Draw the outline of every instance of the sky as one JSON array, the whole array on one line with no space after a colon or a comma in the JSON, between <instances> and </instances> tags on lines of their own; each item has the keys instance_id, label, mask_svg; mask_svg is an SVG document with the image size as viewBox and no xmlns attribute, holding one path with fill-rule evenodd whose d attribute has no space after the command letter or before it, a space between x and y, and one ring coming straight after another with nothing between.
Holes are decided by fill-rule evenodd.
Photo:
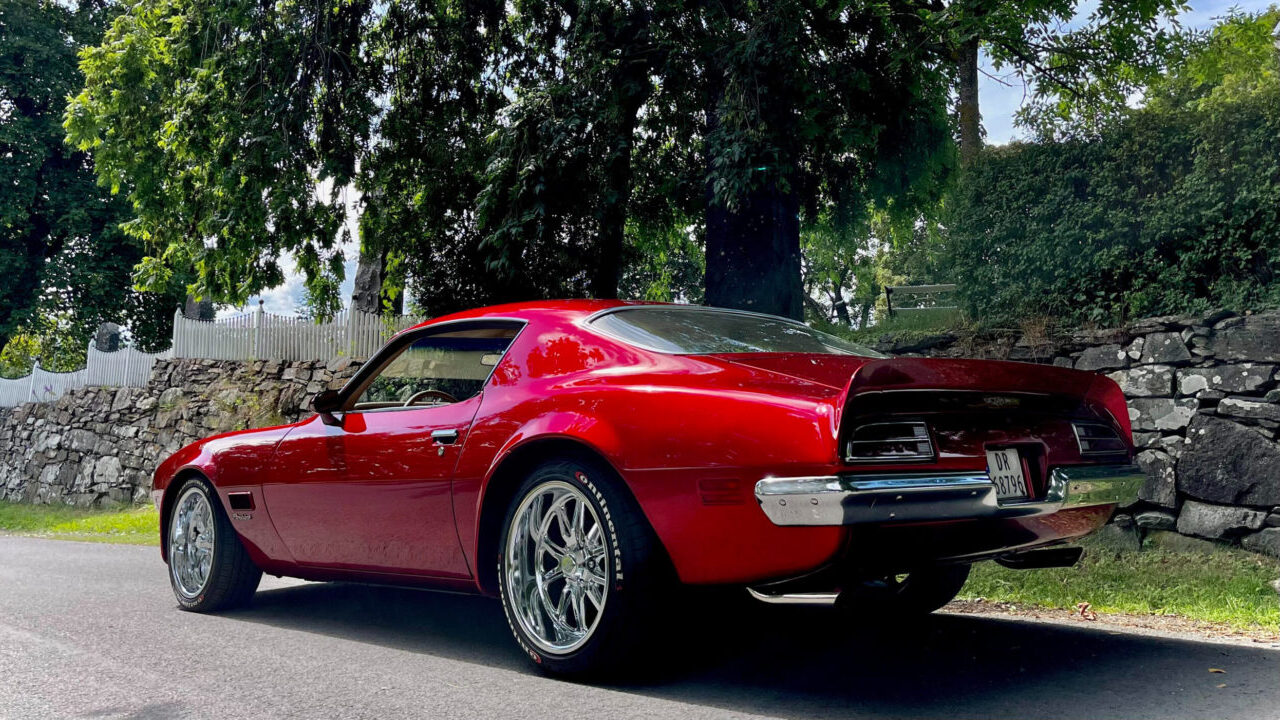
<instances>
[{"instance_id":1,"label":"sky","mask_svg":"<svg viewBox=\"0 0 1280 720\"><path fill-rule=\"evenodd\" d=\"M979 82L979 102L987 145L1001 145L1017 139L1028 139L1026 133L1013 125L1014 115L1025 99L1026 88L1012 73L996 71L984 55L982 61ZM1280 0L1238 0L1234 1L1215 0L1189 3L1190 8L1178 16L1179 21L1185 28L1206 29L1215 24L1215 20L1229 14L1232 8L1245 12L1257 12L1267 10L1272 4L1280 4ZM1083 2L1077 18L1086 18L1097 2Z\"/></svg>"},{"instance_id":2,"label":"sky","mask_svg":"<svg viewBox=\"0 0 1280 720\"><path fill-rule=\"evenodd\" d=\"M999 145L1020 139L1027 139L1025 132L1014 126L1013 117L1025 99L1026 89L1014 74L996 71L984 56L979 86L981 112L988 145ZM1279 0L1214 0L1190 3L1190 8L1177 17L1185 27L1204 29L1214 24L1215 19L1228 14L1233 7L1246 12L1264 11ZM287 280L280 286L260 295L265 311L285 315L296 315L303 302L303 278L296 270L291 258L282 258ZM346 261L346 278L341 289L344 305L349 305L357 263L358 244L342 246ZM358 204L356 193L352 190L347 192L348 222L351 238L358 238L355 221ZM222 308L218 316L226 316L257 307L260 296L253 296L245 308ZM1096 0L1082 3L1078 17L1085 19L1096 5Z\"/></svg>"}]
</instances>

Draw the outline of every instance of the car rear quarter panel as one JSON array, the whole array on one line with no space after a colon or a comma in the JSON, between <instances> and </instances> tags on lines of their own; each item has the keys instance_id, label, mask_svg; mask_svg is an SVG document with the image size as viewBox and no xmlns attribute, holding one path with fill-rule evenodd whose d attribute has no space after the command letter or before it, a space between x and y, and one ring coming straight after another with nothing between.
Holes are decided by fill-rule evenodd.
<instances>
[{"instance_id":1,"label":"car rear quarter panel","mask_svg":"<svg viewBox=\"0 0 1280 720\"><path fill-rule=\"evenodd\" d=\"M456 470L454 485L455 512L470 564L496 562L496 558L479 558L482 500L503 459L527 444L549 439L572 439L605 458L622 477L669 554L682 581L692 583L746 582L800 572L821 564L836 553L845 534L841 528L781 528L769 522L754 500L754 481L772 473L826 473L834 470L840 388L707 359L651 353L593 336L570 322L529 328L497 368Z\"/></svg>"}]
</instances>

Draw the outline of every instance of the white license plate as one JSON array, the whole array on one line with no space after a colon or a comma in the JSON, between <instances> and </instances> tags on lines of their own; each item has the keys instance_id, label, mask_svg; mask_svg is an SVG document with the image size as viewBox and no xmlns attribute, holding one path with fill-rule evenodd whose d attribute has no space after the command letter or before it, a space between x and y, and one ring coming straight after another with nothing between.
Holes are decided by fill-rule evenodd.
<instances>
[{"instance_id":1,"label":"white license plate","mask_svg":"<svg viewBox=\"0 0 1280 720\"><path fill-rule=\"evenodd\" d=\"M1025 476L1023 464L1016 449L986 450L989 477L995 485L998 501L1015 500L1024 500L1028 498L1028 484Z\"/></svg>"}]
</instances>

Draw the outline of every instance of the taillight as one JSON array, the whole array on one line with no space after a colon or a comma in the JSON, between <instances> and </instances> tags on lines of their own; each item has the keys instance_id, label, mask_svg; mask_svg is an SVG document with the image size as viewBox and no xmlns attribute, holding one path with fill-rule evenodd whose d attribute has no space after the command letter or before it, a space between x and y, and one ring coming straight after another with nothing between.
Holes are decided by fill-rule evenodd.
<instances>
[{"instance_id":1,"label":"taillight","mask_svg":"<svg viewBox=\"0 0 1280 720\"><path fill-rule=\"evenodd\" d=\"M1097 375L1086 396L1087 404L1098 406L1111 416L1119 430L1120 434L1126 439L1131 438L1132 428L1126 398L1117 383L1106 376Z\"/></svg>"},{"instance_id":2,"label":"taillight","mask_svg":"<svg viewBox=\"0 0 1280 720\"><path fill-rule=\"evenodd\" d=\"M852 463L899 462L933 460L936 456L926 423L917 421L871 423L855 427L846 445L846 461Z\"/></svg>"},{"instance_id":3,"label":"taillight","mask_svg":"<svg viewBox=\"0 0 1280 720\"><path fill-rule=\"evenodd\" d=\"M1073 426L1081 455L1088 456L1125 453L1128 449L1124 441L1113 428L1106 425L1091 423L1074 423Z\"/></svg>"}]
</instances>

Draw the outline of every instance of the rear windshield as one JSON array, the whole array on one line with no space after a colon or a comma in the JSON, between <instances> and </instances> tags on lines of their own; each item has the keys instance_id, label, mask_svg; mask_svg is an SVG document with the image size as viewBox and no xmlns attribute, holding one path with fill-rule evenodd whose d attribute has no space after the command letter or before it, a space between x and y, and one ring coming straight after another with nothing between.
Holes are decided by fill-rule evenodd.
<instances>
[{"instance_id":1,"label":"rear windshield","mask_svg":"<svg viewBox=\"0 0 1280 720\"><path fill-rule=\"evenodd\" d=\"M592 327L619 339L644 348L674 354L749 353L815 353L883 357L877 352L788 320L771 316L707 308L651 306L640 306L607 312L590 320Z\"/></svg>"}]
</instances>

